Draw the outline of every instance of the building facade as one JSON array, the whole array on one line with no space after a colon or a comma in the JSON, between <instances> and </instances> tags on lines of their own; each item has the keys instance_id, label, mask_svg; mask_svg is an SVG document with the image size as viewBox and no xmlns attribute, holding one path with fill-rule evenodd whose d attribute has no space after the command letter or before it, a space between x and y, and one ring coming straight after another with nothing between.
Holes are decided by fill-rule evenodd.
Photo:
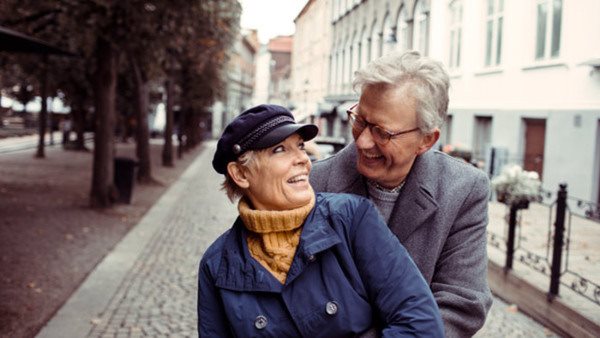
<instances>
[{"instance_id":1,"label":"building facade","mask_svg":"<svg viewBox=\"0 0 600 338\"><path fill-rule=\"evenodd\" d=\"M394 50L414 49L443 62L451 75L449 117L442 131L440 145L449 144L469 149L486 171L497 174L498 169L489 166L491 150L505 162L515 163L540 174L545 189L556 190L559 182L569 183L569 195L600 203L600 21L595 18L600 11L600 0L331 0L331 43L328 67L328 90L324 100L332 102L339 112L335 112L337 123L343 124L345 104L357 100L357 95L351 87L353 72L374 58ZM297 35L302 27L297 26Z\"/></svg>"},{"instance_id":2,"label":"building facade","mask_svg":"<svg viewBox=\"0 0 600 338\"><path fill-rule=\"evenodd\" d=\"M291 108L291 54L293 42L293 36L278 36L268 41L267 50L270 56L269 65L269 78L270 80L268 88L268 102Z\"/></svg>"},{"instance_id":3,"label":"building facade","mask_svg":"<svg viewBox=\"0 0 600 338\"><path fill-rule=\"evenodd\" d=\"M600 0L488 0L432 1L431 42L431 55L447 64L451 75L451 90L449 116L444 137L445 143L463 144L471 149L474 157L488 164L487 171L499 171L489 166L491 148L499 149L507 162L519 164L527 170L538 172L545 189L556 191L560 182L568 183L569 195L600 204L600 68L600 23L596 18L596 13L600 13Z\"/></svg>"},{"instance_id":4,"label":"building facade","mask_svg":"<svg viewBox=\"0 0 600 338\"><path fill-rule=\"evenodd\" d=\"M258 38L256 30L249 30L239 35L232 48L231 53L230 60L227 67L227 79L225 100L221 102L217 102L213 107L212 130L212 135L219 135L227 124L236 116L244 110L250 107L252 103L252 97L254 92L256 61L255 61L259 46Z\"/></svg>"},{"instance_id":5,"label":"building facade","mask_svg":"<svg viewBox=\"0 0 600 338\"><path fill-rule=\"evenodd\" d=\"M324 98L328 95L329 65L329 59L331 44L331 34L332 28L330 19L331 5L331 0L309 0L294 20L297 30L294 39L294 47L292 51L292 86L291 101L296 108L294 112L297 121L308 121L325 105Z\"/></svg>"}]
</instances>

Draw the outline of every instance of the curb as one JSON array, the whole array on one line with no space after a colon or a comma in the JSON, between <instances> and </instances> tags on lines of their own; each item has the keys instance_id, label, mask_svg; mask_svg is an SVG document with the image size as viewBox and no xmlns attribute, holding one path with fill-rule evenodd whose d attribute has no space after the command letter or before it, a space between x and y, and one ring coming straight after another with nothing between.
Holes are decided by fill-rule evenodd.
<instances>
[{"instance_id":1,"label":"curb","mask_svg":"<svg viewBox=\"0 0 600 338\"><path fill-rule=\"evenodd\" d=\"M101 316L107 307L136 261L148 243L168 220L181 194L188 186L188 181L194 178L201 163L203 150L199 155L173 184L148 211L141 220L92 271L79 287L36 336L42 338L86 337L95 325L92 320Z\"/></svg>"}]
</instances>

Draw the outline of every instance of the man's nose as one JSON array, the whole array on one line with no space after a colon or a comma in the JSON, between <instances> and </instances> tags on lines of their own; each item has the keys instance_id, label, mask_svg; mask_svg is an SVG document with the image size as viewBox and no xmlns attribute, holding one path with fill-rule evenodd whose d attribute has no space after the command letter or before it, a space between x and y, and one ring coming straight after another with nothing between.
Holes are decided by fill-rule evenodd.
<instances>
[{"instance_id":1,"label":"man's nose","mask_svg":"<svg viewBox=\"0 0 600 338\"><path fill-rule=\"evenodd\" d=\"M366 127L355 139L355 143L358 149L368 149L374 147L375 145L371 131L370 127Z\"/></svg>"}]
</instances>

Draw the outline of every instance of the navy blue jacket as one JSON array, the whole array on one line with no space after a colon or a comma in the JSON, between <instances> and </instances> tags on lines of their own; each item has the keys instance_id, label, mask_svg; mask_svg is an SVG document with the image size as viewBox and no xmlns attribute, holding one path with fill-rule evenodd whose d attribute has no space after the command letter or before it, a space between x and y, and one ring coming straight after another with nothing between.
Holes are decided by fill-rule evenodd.
<instances>
[{"instance_id":1,"label":"navy blue jacket","mask_svg":"<svg viewBox=\"0 0 600 338\"><path fill-rule=\"evenodd\" d=\"M361 197L345 194L317 193L315 206L304 223L299 244L285 283L283 285L249 254L246 240L247 232L239 216L233 227L215 241L205 253L200 264L198 303L198 329L200 337L351 337L367 330L373 325L373 317L382 322L383 336L396 337L412 336L427 337L443 337L443 326L437 305L427 284L407 252L388 228L370 201Z\"/></svg>"}]
</instances>

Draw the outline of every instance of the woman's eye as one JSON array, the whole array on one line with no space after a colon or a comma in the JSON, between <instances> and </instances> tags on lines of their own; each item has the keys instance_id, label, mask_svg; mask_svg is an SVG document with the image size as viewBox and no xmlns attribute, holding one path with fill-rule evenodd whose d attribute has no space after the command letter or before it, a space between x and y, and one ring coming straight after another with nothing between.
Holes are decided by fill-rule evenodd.
<instances>
[{"instance_id":1,"label":"woman's eye","mask_svg":"<svg viewBox=\"0 0 600 338\"><path fill-rule=\"evenodd\" d=\"M284 147L280 145L281 146L278 146L274 147L272 152L274 153L278 153L284 151Z\"/></svg>"},{"instance_id":2,"label":"woman's eye","mask_svg":"<svg viewBox=\"0 0 600 338\"><path fill-rule=\"evenodd\" d=\"M305 143L303 142L299 144L299 148L302 150L305 150Z\"/></svg>"}]
</instances>

